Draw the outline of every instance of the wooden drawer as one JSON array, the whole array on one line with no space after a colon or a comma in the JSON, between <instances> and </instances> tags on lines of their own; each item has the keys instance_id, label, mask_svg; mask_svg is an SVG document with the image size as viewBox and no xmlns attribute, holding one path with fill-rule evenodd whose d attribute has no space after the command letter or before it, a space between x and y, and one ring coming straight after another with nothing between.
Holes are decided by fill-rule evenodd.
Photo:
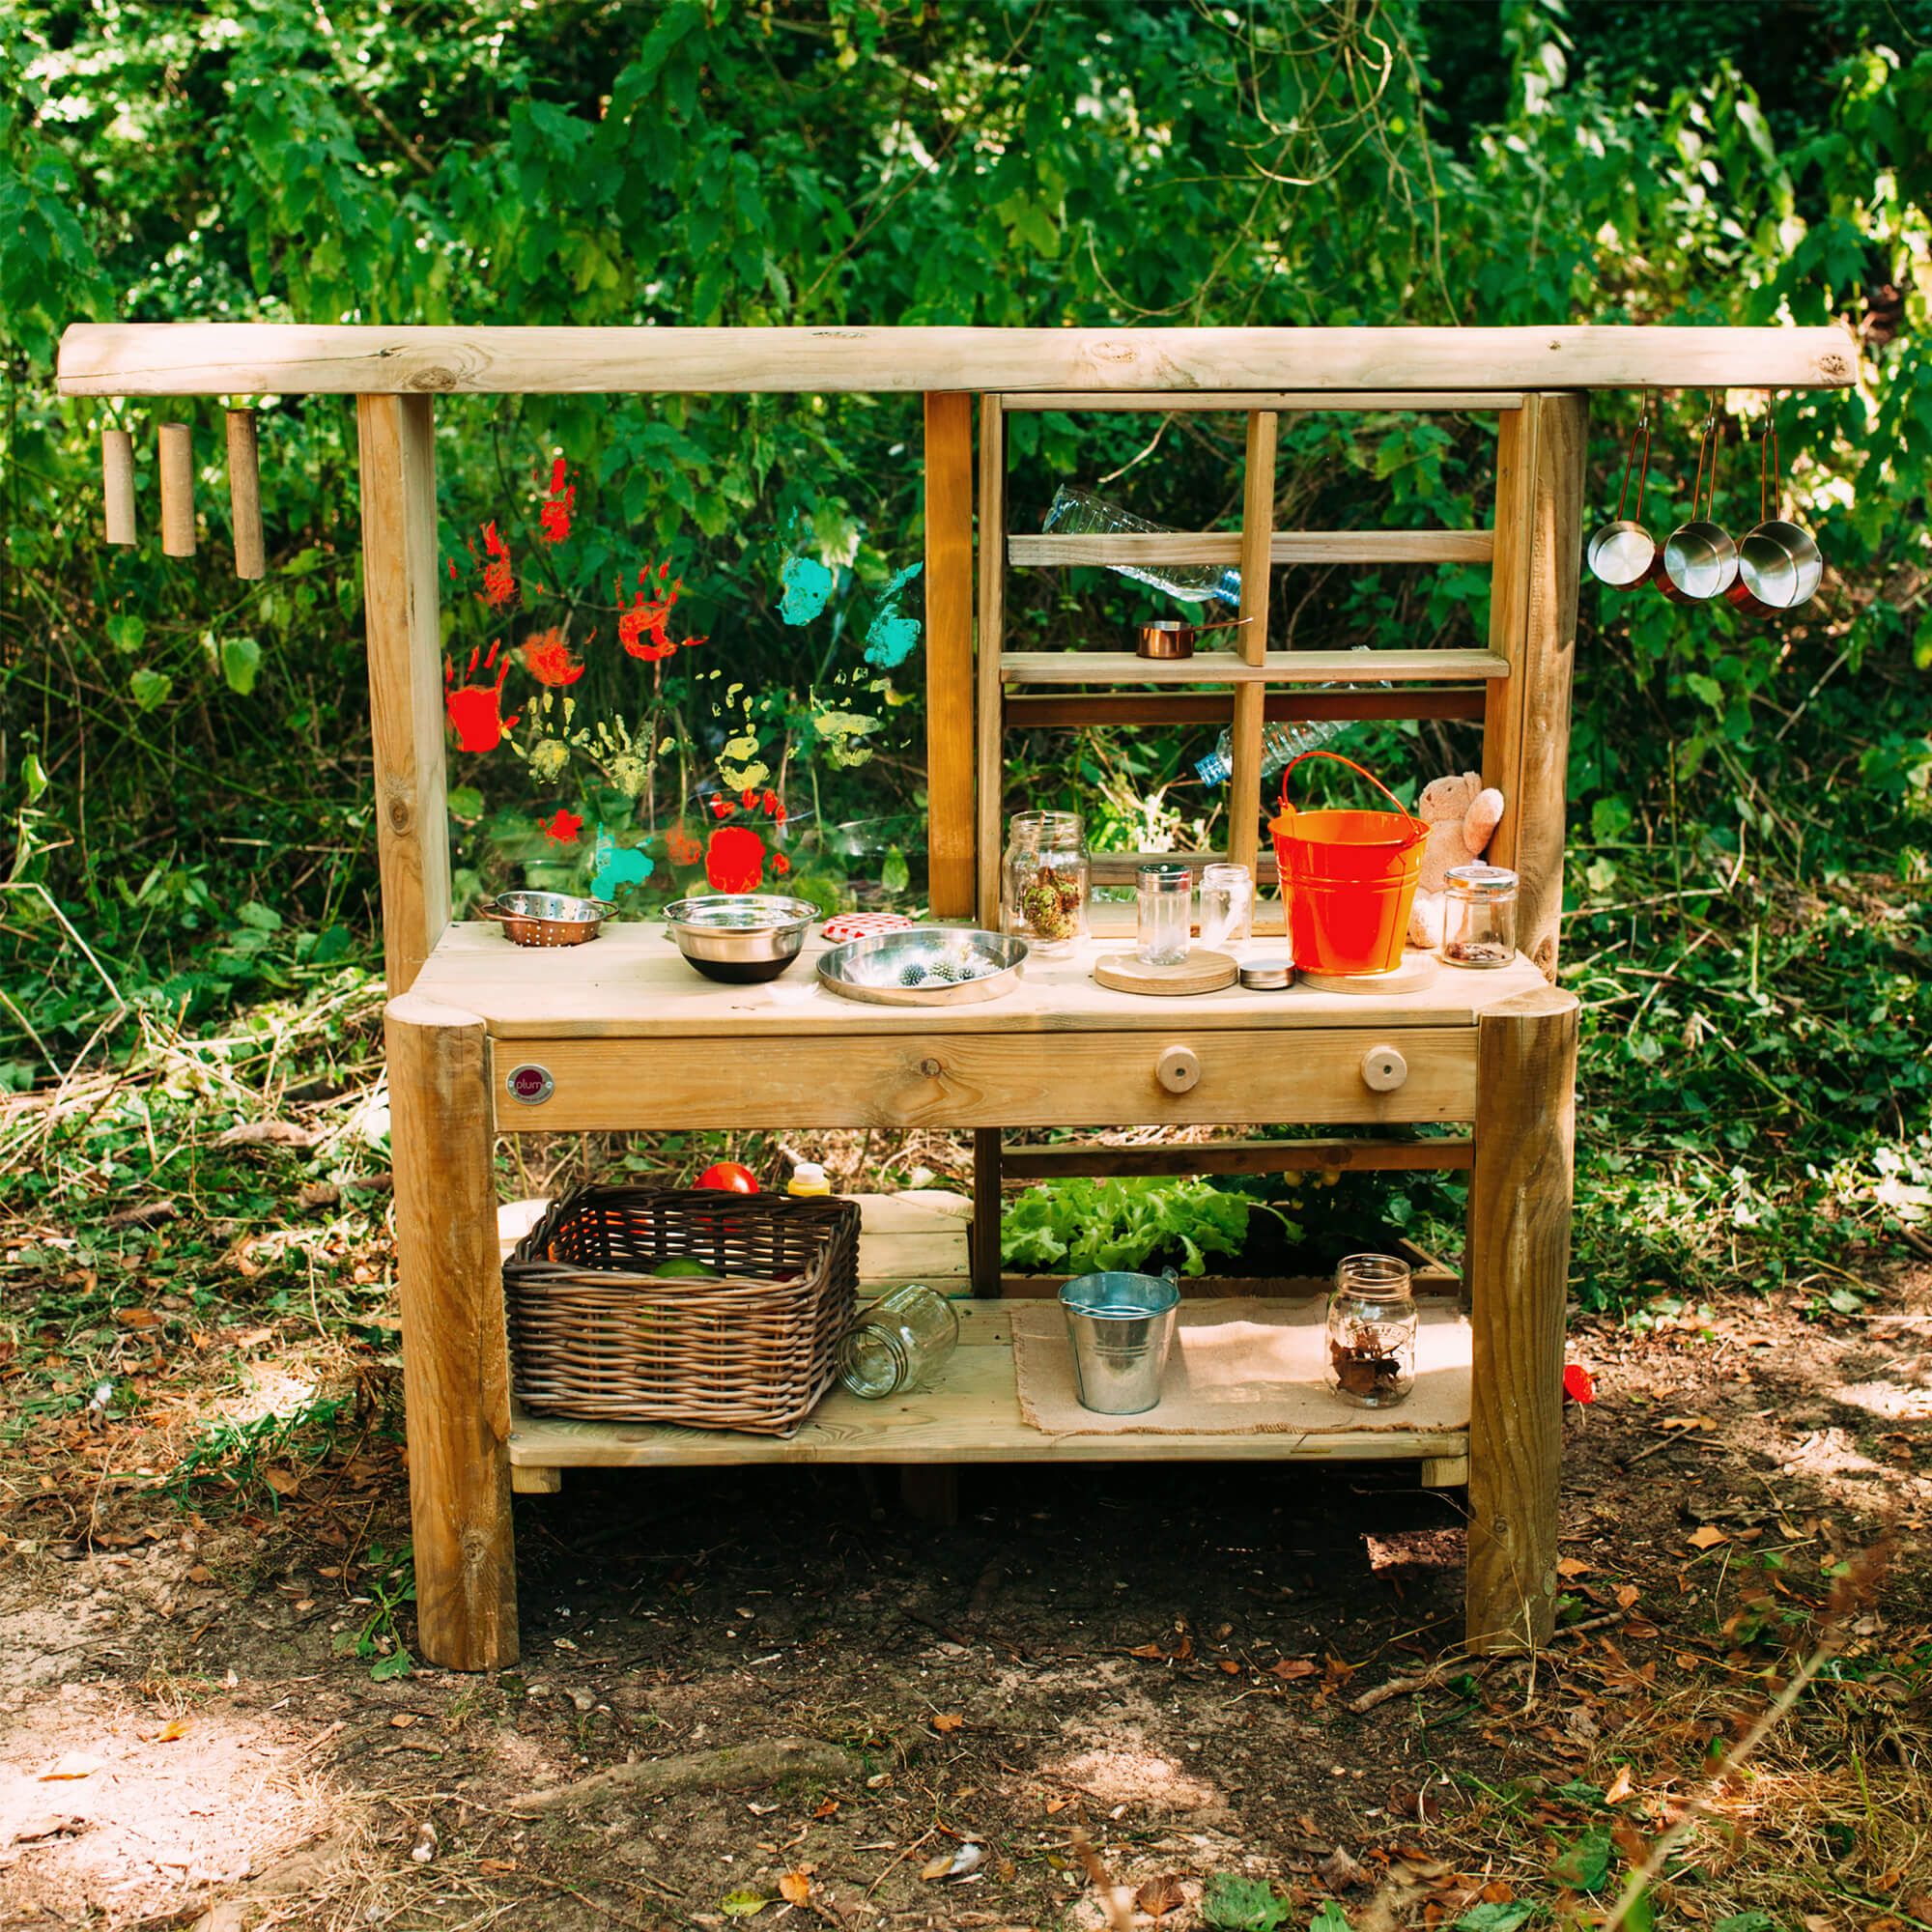
<instances>
[{"instance_id":1,"label":"wooden drawer","mask_svg":"<svg viewBox=\"0 0 1932 1932\"><path fill-rule=\"evenodd\" d=\"M492 1084L499 1131L618 1130L639 1128L1088 1126L1166 1123L1357 1123L1466 1121L1474 1117L1476 1029L1434 1028L1097 1033L1048 1032L774 1038L492 1040Z\"/></svg>"}]
</instances>

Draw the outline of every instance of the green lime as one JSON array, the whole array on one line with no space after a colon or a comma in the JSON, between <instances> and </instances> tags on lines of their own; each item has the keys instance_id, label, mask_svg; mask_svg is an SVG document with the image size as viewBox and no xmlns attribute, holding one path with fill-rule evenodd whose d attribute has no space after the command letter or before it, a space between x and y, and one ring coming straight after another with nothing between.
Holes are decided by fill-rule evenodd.
<instances>
[{"instance_id":1,"label":"green lime","mask_svg":"<svg viewBox=\"0 0 1932 1932\"><path fill-rule=\"evenodd\" d=\"M716 1271L707 1264L691 1257L671 1257L659 1264L651 1270L653 1277L662 1279L709 1277Z\"/></svg>"}]
</instances>

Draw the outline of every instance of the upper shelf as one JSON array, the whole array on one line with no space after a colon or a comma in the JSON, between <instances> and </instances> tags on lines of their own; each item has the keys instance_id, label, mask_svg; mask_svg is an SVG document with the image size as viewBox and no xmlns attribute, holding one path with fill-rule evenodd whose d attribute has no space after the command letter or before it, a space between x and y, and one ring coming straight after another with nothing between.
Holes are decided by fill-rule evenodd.
<instances>
[{"instance_id":1,"label":"upper shelf","mask_svg":"<svg viewBox=\"0 0 1932 1932\"><path fill-rule=\"evenodd\" d=\"M68 395L242 395L318 393L988 392L1428 391L1681 387L1826 388L1850 386L1858 370L1857 343L1845 328L1613 326L1490 327L1165 328L517 327L417 327L176 323L71 325L60 343L59 390Z\"/></svg>"},{"instance_id":2,"label":"upper shelf","mask_svg":"<svg viewBox=\"0 0 1932 1932\"><path fill-rule=\"evenodd\" d=\"M1334 651L1268 651L1262 665L1250 665L1231 651L1199 651L1185 660L1149 660L1130 652L1094 651L1007 652L1001 656L1002 678L1013 684L1334 684L1455 682L1509 676L1509 661L1500 654L1477 649L1434 649L1415 651L1368 649Z\"/></svg>"}]
</instances>

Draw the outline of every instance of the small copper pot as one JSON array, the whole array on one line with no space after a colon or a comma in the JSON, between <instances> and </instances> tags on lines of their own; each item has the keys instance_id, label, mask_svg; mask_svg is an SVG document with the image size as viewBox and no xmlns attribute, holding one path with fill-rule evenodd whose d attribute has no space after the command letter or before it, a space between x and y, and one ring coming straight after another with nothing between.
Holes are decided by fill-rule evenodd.
<instances>
[{"instance_id":1,"label":"small copper pot","mask_svg":"<svg viewBox=\"0 0 1932 1932\"><path fill-rule=\"evenodd\" d=\"M1241 626L1253 620L1245 616L1202 624L1174 619L1151 620L1137 627L1136 654L1139 658L1159 661L1175 661L1192 658L1196 637L1205 632Z\"/></svg>"}]
</instances>

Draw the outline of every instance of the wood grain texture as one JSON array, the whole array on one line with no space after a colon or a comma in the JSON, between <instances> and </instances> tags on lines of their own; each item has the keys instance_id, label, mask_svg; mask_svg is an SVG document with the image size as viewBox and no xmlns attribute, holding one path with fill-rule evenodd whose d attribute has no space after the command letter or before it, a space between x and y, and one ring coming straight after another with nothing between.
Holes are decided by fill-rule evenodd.
<instances>
[{"instance_id":1,"label":"wood grain texture","mask_svg":"<svg viewBox=\"0 0 1932 1932\"><path fill-rule=\"evenodd\" d=\"M1360 1028L1288 1032L1195 1028L1190 1016L1229 994L1169 1002L1109 994L1123 1004L1175 1014L1167 1026L1127 1036L1071 1031L1047 1038L1016 1033L790 1038L781 1053L743 1037L668 1040L570 1038L495 1043L493 1092L500 1132L757 1127L988 1128L1022 1126L1227 1123L1279 1119L1321 1124L1468 1121L1475 1112L1475 1031L1469 1027L1403 1029L1398 1042L1408 1071L1400 1087L1374 1092L1362 1078L1365 1056L1385 1043L1384 1031ZM545 1066L555 1085L541 1104L524 1105L504 1091L509 1067L526 1061ZM1156 1065L1177 1047L1193 1054L1200 1066L1199 1083L1177 1094L1162 1085Z\"/></svg>"},{"instance_id":2,"label":"wood grain texture","mask_svg":"<svg viewBox=\"0 0 1932 1932\"><path fill-rule=\"evenodd\" d=\"M1009 729L1229 723L1232 717L1232 698L1209 693L1093 693L1068 696L1023 693L1009 695L1006 703ZM1485 718L1487 699L1484 687L1457 689L1411 688L1390 691L1264 690L1263 710L1266 721L1394 719L1479 720Z\"/></svg>"},{"instance_id":3,"label":"wood grain texture","mask_svg":"<svg viewBox=\"0 0 1932 1932\"><path fill-rule=\"evenodd\" d=\"M1012 535L1008 538L1009 562L1014 567L1102 567L1123 564L1207 565L1242 562L1242 532L1164 532L1148 534L1065 535L1055 533ZM1490 530L1269 531L1267 555L1272 564L1367 564L1382 562L1444 563L1490 560L1493 536Z\"/></svg>"},{"instance_id":4,"label":"wood grain texture","mask_svg":"<svg viewBox=\"0 0 1932 1932\"><path fill-rule=\"evenodd\" d=\"M980 410L979 568L977 628L977 850L979 923L986 929L999 929L1003 849L1004 700L1006 462L1004 418L997 396L981 396Z\"/></svg>"},{"instance_id":5,"label":"wood grain texture","mask_svg":"<svg viewBox=\"0 0 1932 1932\"><path fill-rule=\"evenodd\" d=\"M511 1470L511 1487L514 1494L552 1494L559 1492L562 1487L562 1472L555 1468L532 1467L527 1468L513 1466Z\"/></svg>"},{"instance_id":6,"label":"wood grain texture","mask_svg":"<svg viewBox=\"0 0 1932 1932\"><path fill-rule=\"evenodd\" d=\"M1469 389L1459 391L1218 391L1199 393L1173 390L1124 391L1011 392L1001 399L1008 412L1247 412L1262 410L1282 413L1316 412L1384 411L1485 412L1516 408L1521 400L1520 391Z\"/></svg>"},{"instance_id":7,"label":"wood grain texture","mask_svg":"<svg viewBox=\"0 0 1932 1932\"><path fill-rule=\"evenodd\" d=\"M509 1376L497 1223L485 1031L475 1016L412 995L389 1002L384 1027L391 1106L396 1234L412 1534L421 1652L433 1664L463 1670L499 1669L517 1661L518 1636L507 1446L510 1433Z\"/></svg>"},{"instance_id":8,"label":"wood grain texture","mask_svg":"<svg viewBox=\"0 0 1932 1932\"><path fill-rule=\"evenodd\" d=\"M966 392L929 392L924 399L924 570L928 899L934 915L944 918L972 917L976 903L974 795L975 772L973 623L974 581L972 442L972 399Z\"/></svg>"},{"instance_id":9,"label":"wood grain texture","mask_svg":"<svg viewBox=\"0 0 1932 1932\"><path fill-rule=\"evenodd\" d=\"M421 396L366 395L357 404L361 485L365 621L371 691L376 801L386 980L392 996L408 991L450 921L450 887L444 751L443 667L440 641L435 467L431 403Z\"/></svg>"},{"instance_id":10,"label":"wood grain texture","mask_svg":"<svg viewBox=\"0 0 1932 1932\"><path fill-rule=\"evenodd\" d=\"M260 494L258 431L254 412L237 409L226 413L227 465L236 575L241 580L259 580L266 576L266 555Z\"/></svg>"},{"instance_id":11,"label":"wood grain texture","mask_svg":"<svg viewBox=\"0 0 1932 1932\"><path fill-rule=\"evenodd\" d=\"M1414 1141L1377 1141L1354 1139L1253 1140L1118 1146L1093 1144L1045 1148L1007 1147L1002 1155L1005 1173L1011 1179L1039 1179L1073 1175L1145 1176L1353 1171L1465 1171L1472 1165L1472 1139L1462 1136Z\"/></svg>"},{"instance_id":12,"label":"wood grain texture","mask_svg":"<svg viewBox=\"0 0 1932 1932\"><path fill-rule=\"evenodd\" d=\"M1462 649L1367 649L1340 651L1268 651L1261 665L1250 665L1235 650L1199 651L1186 660L1143 660L1131 651L1007 651L999 658L998 673L1013 684L1239 685L1248 682L1308 684L1445 682L1507 678L1510 661L1492 651Z\"/></svg>"},{"instance_id":13,"label":"wood grain texture","mask_svg":"<svg viewBox=\"0 0 1932 1932\"><path fill-rule=\"evenodd\" d=\"M1498 420L1494 514L1495 550L1492 561L1489 641L1491 652L1508 666L1512 673L1489 686L1482 756L1483 782L1504 792L1505 810L1486 855L1492 863L1514 869L1520 810L1514 787L1520 761L1525 692L1512 675L1523 657L1533 534L1536 442L1542 416L1542 398L1530 395L1520 410L1502 414Z\"/></svg>"},{"instance_id":14,"label":"wood grain texture","mask_svg":"<svg viewBox=\"0 0 1932 1932\"><path fill-rule=\"evenodd\" d=\"M1856 379L1857 343L1843 327L1737 328L1659 327L1086 328L934 327L419 327L177 323L73 325L62 335L58 386L65 395L376 393L920 392L941 387L989 391L1326 390L1392 391L1605 387L1846 387Z\"/></svg>"},{"instance_id":15,"label":"wood grain texture","mask_svg":"<svg viewBox=\"0 0 1932 1932\"><path fill-rule=\"evenodd\" d=\"M103 497L103 533L106 544L117 546L133 546L137 541L135 502L133 443L130 431L109 429L102 431L101 443Z\"/></svg>"},{"instance_id":16,"label":"wood grain texture","mask_svg":"<svg viewBox=\"0 0 1932 1932\"><path fill-rule=\"evenodd\" d=\"M1243 507L1239 548L1241 628L1235 633L1236 651L1246 670L1264 669L1266 664L1279 418L1271 412L1256 412L1247 416L1243 477ZM1264 687L1257 682L1236 686L1230 735L1231 769L1227 802L1229 858L1253 872L1260 841L1263 713Z\"/></svg>"},{"instance_id":17,"label":"wood grain texture","mask_svg":"<svg viewBox=\"0 0 1932 1932\"><path fill-rule=\"evenodd\" d=\"M1572 1197L1577 1001L1568 992L1547 986L1484 1016L1479 1025L1479 1073L1465 1264L1474 1342L1468 1509L1467 1641L1476 1650L1540 1645L1551 1635L1557 1588L1557 1510L1561 1457L1561 1393Z\"/></svg>"},{"instance_id":18,"label":"wood grain texture","mask_svg":"<svg viewBox=\"0 0 1932 1932\"><path fill-rule=\"evenodd\" d=\"M1019 1410L1010 1339L1012 1312L1000 1304L964 1299L953 1302L961 1323L960 1344L932 1387L882 1402L867 1402L835 1389L790 1439L655 1425L572 1421L514 1413L510 1452L515 1466L597 1467L854 1463L947 1464L1118 1461L1388 1461L1461 1457L1466 1453L1470 1331L1453 1303L1423 1302L1417 1359L1441 1393L1437 1409L1456 1418L1452 1428L1405 1427L1399 1410L1382 1415L1345 1406L1321 1382L1284 1384L1277 1431L1239 1435L1049 1435L1024 1422ZM1285 1304L1303 1321L1318 1326L1326 1312L1321 1296ZM1252 1315L1257 1302L1247 1297L1226 1304L1232 1314Z\"/></svg>"},{"instance_id":19,"label":"wood grain texture","mask_svg":"<svg viewBox=\"0 0 1932 1932\"><path fill-rule=\"evenodd\" d=\"M1180 997L1211 993L1234 985L1238 974L1238 962L1228 954L1193 948L1184 961L1170 965L1151 965L1141 960L1136 952L1103 953L1094 961L1094 973L1096 983L1109 989L1142 997Z\"/></svg>"},{"instance_id":20,"label":"wood grain texture","mask_svg":"<svg viewBox=\"0 0 1932 1932\"><path fill-rule=\"evenodd\" d=\"M158 476L163 554L177 557L193 556L196 547L191 432L186 423L169 422L158 426Z\"/></svg>"},{"instance_id":21,"label":"wood grain texture","mask_svg":"<svg viewBox=\"0 0 1932 1932\"><path fill-rule=\"evenodd\" d=\"M1406 995L1337 995L1297 986L1276 992L1238 987L1175 1004L1107 992L1091 980L1093 961L1102 952L1121 950L1120 936L1095 937L1054 958L1030 957L1013 991L982 1004L941 1008L867 1006L828 992L815 981L815 961L827 946L810 937L799 961L781 979L761 985L726 986L698 977L656 924L619 920L587 946L563 950L516 948L489 922L452 923L417 983L422 991L482 1016L508 1056L524 1042L569 1038L647 1037L672 1040L729 1037L754 1043L802 1035L861 1042L882 1038L908 1040L982 1035L1040 1039L1086 1032L1148 1035L1178 1019L1191 1031L1261 1028L1272 1033L1331 1026L1471 1027L1477 1014L1543 982L1526 959L1495 972L1442 972L1428 988ZM1265 938L1252 947L1259 957L1281 952Z\"/></svg>"}]
</instances>

